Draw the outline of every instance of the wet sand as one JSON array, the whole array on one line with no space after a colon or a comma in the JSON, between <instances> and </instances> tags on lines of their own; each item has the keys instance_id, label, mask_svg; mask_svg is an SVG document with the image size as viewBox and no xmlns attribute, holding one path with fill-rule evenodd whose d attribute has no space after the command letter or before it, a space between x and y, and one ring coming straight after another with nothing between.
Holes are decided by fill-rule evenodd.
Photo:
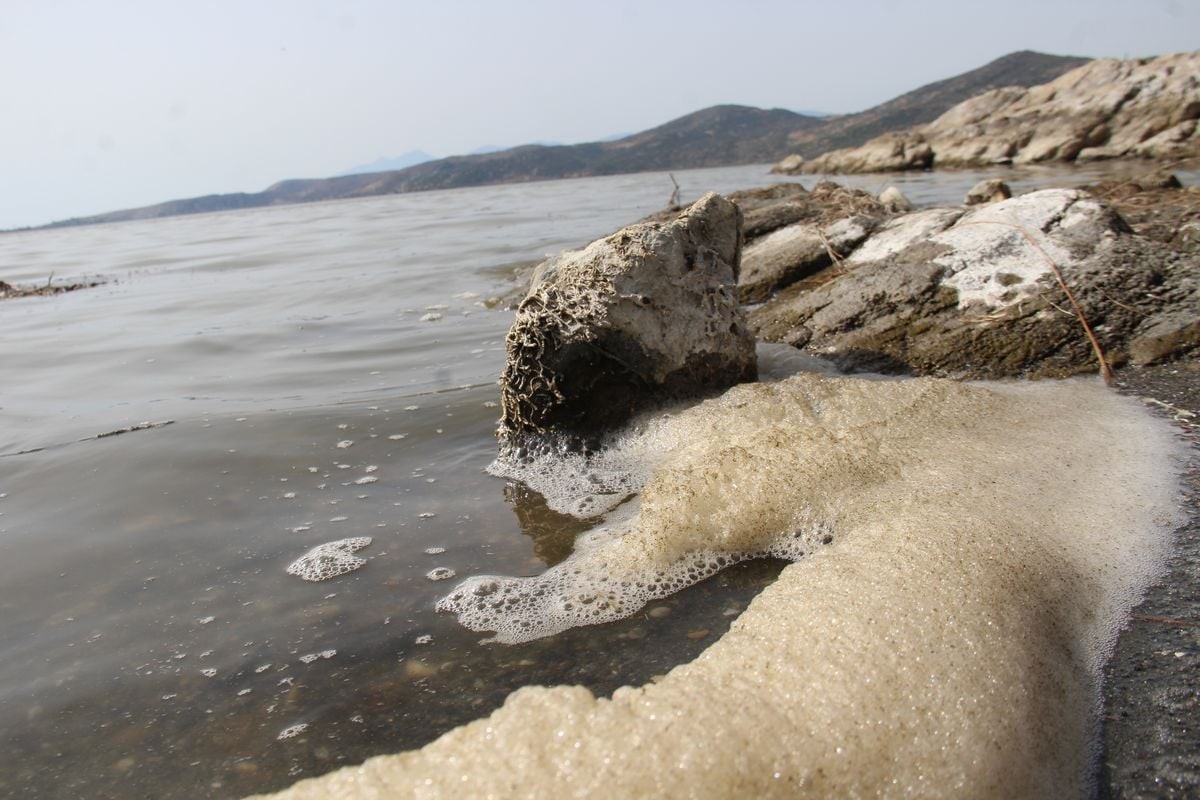
<instances>
[{"instance_id":1,"label":"wet sand","mask_svg":"<svg viewBox=\"0 0 1200 800\"><path fill-rule=\"evenodd\" d=\"M1200 674L1200 406L1200 361L1192 360L1119 372L1116 380L1122 393L1151 398L1174 408L1157 407L1159 412L1177 421L1181 434L1193 443L1191 458L1185 472L1186 507L1190 510L1189 522L1179 530L1166 576L1149 590L1118 639L1117 647L1105 670L1103 750L1099 788L1100 798L1160 797L1173 799L1200 795L1200 694L1197 690L1197 678Z\"/></svg>"}]
</instances>

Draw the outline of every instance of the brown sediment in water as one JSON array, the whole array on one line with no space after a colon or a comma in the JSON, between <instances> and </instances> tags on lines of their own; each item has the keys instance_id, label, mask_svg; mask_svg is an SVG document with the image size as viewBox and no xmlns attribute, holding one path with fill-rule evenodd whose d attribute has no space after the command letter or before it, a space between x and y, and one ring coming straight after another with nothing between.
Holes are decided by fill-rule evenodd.
<instances>
[{"instance_id":1,"label":"brown sediment in water","mask_svg":"<svg viewBox=\"0 0 1200 800\"><path fill-rule=\"evenodd\" d=\"M10 284L0 279L0 300L36 296L51 296L81 289L90 288L102 285L105 281L90 281L65 284L53 284L48 281L45 285L37 286L22 286Z\"/></svg>"},{"instance_id":2,"label":"brown sediment in water","mask_svg":"<svg viewBox=\"0 0 1200 800\"><path fill-rule=\"evenodd\" d=\"M384 757L298 784L278 796L289 798L484 795L760 797L831 796L1011 797L1082 796L1092 788L1099 672L1122 620L1164 559L1175 510L1174 459L1180 452L1168 429L1129 401L1091 382L985 386L936 381L874 382L809 376L770 387L743 387L679 416L703 442L668 463L671 481L651 481L643 494L642 519L610 557L636 560L686 547L695 530L667 525L672 511L690 508L703 481L723 547L744 548L773 535L788 507L817 504L834 518L835 543L785 569L717 643L655 684L618 690L609 701L578 687L522 688L491 716L453 731L419 751ZM743 461L737 475L713 475L729 448L744 448L762 457Z\"/></svg>"}]
</instances>

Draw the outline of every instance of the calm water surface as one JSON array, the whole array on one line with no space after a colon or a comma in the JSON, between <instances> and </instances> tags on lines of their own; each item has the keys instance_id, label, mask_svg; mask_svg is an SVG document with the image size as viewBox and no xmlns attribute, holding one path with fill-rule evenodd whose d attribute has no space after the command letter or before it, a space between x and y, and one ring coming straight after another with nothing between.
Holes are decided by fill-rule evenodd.
<instances>
[{"instance_id":1,"label":"calm water surface","mask_svg":"<svg viewBox=\"0 0 1200 800\"><path fill-rule=\"evenodd\" d=\"M585 523L551 513L534 493L483 473L493 455L503 338L513 316L492 303L514 269L600 236L661 207L673 188L663 173L384 197L0 236L0 279L16 284L100 277L105 286L58 296L5 301L0 312L0 795L16 797L233 797L273 788L381 753L419 746L453 726L484 715L522 684L583 683L599 693L651 679L702 651L778 571L779 564L744 564L627 620L516 647L485 645L432 606L456 582L430 580L431 569L530 575L565 557ZM317 544L353 536L372 537L362 570L314 584L286 574L286 565ZM846 179L873 192L895 182L915 203L958 202L980 172ZM684 198L770 183L764 166L676 173ZM1084 182L1090 176L1043 170L1004 174L1018 190L1043 184Z\"/></svg>"}]
</instances>

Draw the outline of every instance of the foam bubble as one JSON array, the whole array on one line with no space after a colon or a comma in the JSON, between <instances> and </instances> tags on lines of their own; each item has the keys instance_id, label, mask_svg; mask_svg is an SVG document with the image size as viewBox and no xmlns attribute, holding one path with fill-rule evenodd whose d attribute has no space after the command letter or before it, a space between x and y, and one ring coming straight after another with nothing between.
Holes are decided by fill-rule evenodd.
<instances>
[{"instance_id":1,"label":"foam bubble","mask_svg":"<svg viewBox=\"0 0 1200 800\"><path fill-rule=\"evenodd\" d=\"M308 723L298 723L282 729L277 736L277 740L285 740L296 737L309 728Z\"/></svg>"},{"instance_id":2,"label":"foam bubble","mask_svg":"<svg viewBox=\"0 0 1200 800\"><path fill-rule=\"evenodd\" d=\"M372 544L372 537L353 537L322 544L313 548L287 567L287 573L298 576L307 581L323 581L356 570L366 564L366 560L352 554Z\"/></svg>"},{"instance_id":3,"label":"foam bubble","mask_svg":"<svg viewBox=\"0 0 1200 800\"><path fill-rule=\"evenodd\" d=\"M586 591L593 600L627 608L638 601L636 581L694 563L706 552L732 558L785 542L787 533L801 530L806 556L790 565L700 657L650 684L598 699L583 687L522 688L495 713L411 753L383 757L294 786L284 798L374 797L400 786L420 786L422 796L483 796L504 789L529 795L643 797L1080 797L1089 795L1100 669L1121 623L1168 553L1170 525L1179 520L1175 457L1183 452L1166 425L1093 381L983 386L928 380L888 382L799 377L778 384L746 386L656 424L671 432L647 458L657 464L635 501L586 540L572 558L537 579L475 578L456 589L470 614L481 604L492 630L538 625ZM554 573L551 602L531 582ZM502 591L518 602L488 608Z\"/></svg>"}]
</instances>

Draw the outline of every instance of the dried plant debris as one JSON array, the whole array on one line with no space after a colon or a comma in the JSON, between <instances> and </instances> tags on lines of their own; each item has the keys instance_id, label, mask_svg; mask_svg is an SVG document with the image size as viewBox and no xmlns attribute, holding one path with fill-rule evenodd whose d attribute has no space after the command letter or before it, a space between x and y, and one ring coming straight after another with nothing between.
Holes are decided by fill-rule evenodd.
<instances>
[{"instance_id":1,"label":"dried plant debris","mask_svg":"<svg viewBox=\"0 0 1200 800\"><path fill-rule=\"evenodd\" d=\"M48 280L46 284L37 286L22 286L10 284L0 279L0 300L34 296L47 296L60 294L71 291L98 286L106 282L99 280L88 280L80 282L65 284L53 284Z\"/></svg>"}]
</instances>

